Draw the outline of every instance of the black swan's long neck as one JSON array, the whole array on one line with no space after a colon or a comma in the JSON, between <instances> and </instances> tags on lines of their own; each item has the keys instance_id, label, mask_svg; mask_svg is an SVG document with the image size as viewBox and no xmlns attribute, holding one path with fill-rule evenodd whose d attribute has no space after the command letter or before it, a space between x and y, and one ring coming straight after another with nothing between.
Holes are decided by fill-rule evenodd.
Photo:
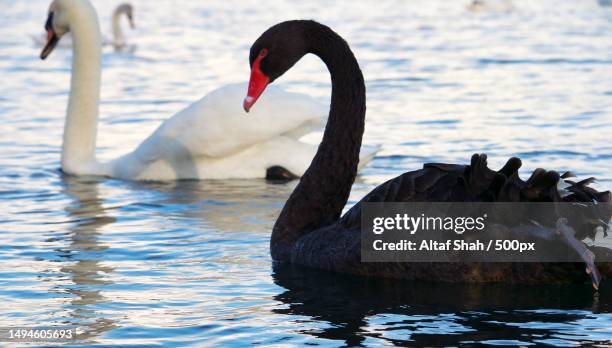
<instances>
[{"instance_id":1,"label":"black swan's long neck","mask_svg":"<svg viewBox=\"0 0 612 348\"><path fill-rule=\"evenodd\" d=\"M332 91L330 112L322 141L312 162L288 200L275 224L271 238L271 254L275 261L289 261L292 245L302 236L316 229L330 224L338 220L349 197L351 188L356 176L365 120L365 87L362 73L354 56L347 43L329 28L318 24L307 32L311 48L310 52L320 57L326 65L331 75Z\"/></svg>"}]
</instances>

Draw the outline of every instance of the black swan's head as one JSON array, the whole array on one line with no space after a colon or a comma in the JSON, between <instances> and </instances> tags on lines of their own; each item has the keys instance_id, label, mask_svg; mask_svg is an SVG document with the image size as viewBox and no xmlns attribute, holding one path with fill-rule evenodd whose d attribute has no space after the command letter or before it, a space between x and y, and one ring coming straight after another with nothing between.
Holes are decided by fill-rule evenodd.
<instances>
[{"instance_id":1,"label":"black swan's head","mask_svg":"<svg viewBox=\"0 0 612 348\"><path fill-rule=\"evenodd\" d=\"M271 83L287 71L306 54L309 52L308 40L310 27L323 26L313 21L295 20L280 23L273 26L264 32L255 42L251 47L249 61L250 59L251 73L247 96L243 104L244 108L247 113L263 92L268 84Z\"/></svg>"}]
</instances>

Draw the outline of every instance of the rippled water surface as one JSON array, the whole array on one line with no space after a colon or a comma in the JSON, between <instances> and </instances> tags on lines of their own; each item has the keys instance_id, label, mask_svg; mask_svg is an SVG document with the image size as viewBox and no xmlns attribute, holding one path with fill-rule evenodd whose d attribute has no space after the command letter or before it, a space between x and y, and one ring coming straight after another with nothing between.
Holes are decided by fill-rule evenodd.
<instances>
[{"instance_id":1,"label":"rippled water surface","mask_svg":"<svg viewBox=\"0 0 612 348\"><path fill-rule=\"evenodd\" d=\"M57 170L70 75L70 50L58 50L45 62L30 37L43 31L48 0L0 0L0 325L78 325L85 333L80 345L155 346L202 346L226 344L304 345L451 345L478 343L505 345L551 344L569 346L588 344L612 345L612 284L606 283L598 294L587 286L557 287L457 286L355 279L287 267L273 268L267 245L275 218L295 184L277 185L258 180L166 183L137 183L106 179L65 177ZM369 97L365 144L382 144L383 150L359 178L351 197L352 204L381 181L431 161L467 162L473 152L488 152L492 166L500 166L508 156L522 156L526 171L542 166L600 178L598 187L612 187L612 8L599 6L596 1L517 1L509 8L499 0L485 10L470 13L462 1L253 1L134 1L136 28L128 37L136 46L133 53L104 49L102 99L97 156L108 160L133 148L163 120L216 87L248 79L247 49L262 31L283 19L314 18L331 26L349 41L364 70ZM325 102L329 101L329 76L318 59L307 57L277 83L284 87L309 94ZM104 33L110 33L109 15L117 1L95 1Z\"/></svg>"}]
</instances>

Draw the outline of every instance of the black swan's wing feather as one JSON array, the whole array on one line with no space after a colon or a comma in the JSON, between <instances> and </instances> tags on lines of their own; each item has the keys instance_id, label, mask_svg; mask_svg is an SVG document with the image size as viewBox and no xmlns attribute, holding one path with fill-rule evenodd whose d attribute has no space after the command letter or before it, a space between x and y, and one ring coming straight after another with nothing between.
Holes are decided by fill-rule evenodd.
<instances>
[{"instance_id":1,"label":"black swan's wing feather","mask_svg":"<svg viewBox=\"0 0 612 348\"><path fill-rule=\"evenodd\" d=\"M378 186L353 207L335 224L314 231L297 240L292 251L292 262L340 272L401 278L456 281L480 281L551 282L574 280L584 278L584 266L574 263L547 264L535 263L525 264L495 263L491 264L439 263L434 264L420 263L360 263L360 231L362 202L465 202L488 201L525 202L598 202L600 210L586 209L575 216L569 226L575 232L560 239L554 226L539 232L534 231L521 233L547 233L552 242L570 244L584 259L594 284L599 282L597 270L588 260L588 253L580 248L584 237L594 237L594 230L598 225L607 228L602 222L609 221L612 214L612 195L608 192L599 192L587 186L594 180L590 179L568 184L568 195L561 196L558 189L560 181L572 176L571 172L560 175L556 172L537 168L525 182L517 175L522 161L513 157L498 172L487 168L486 155L474 155L469 165L441 164L437 163L424 165L423 169L405 173ZM612 262L600 265L603 275L612 276ZM609 252L603 248L594 248L601 255ZM517 231L505 231L512 234Z\"/></svg>"},{"instance_id":2,"label":"black swan's wing feather","mask_svg":"<svg viewBox=\"0 0 612 348\"><path fill-rule=\"evenodd\" d=\"M423 169L405 173L382 184L373 190L354 206L341 218L340 223L346 227L351 228L360 224L361 204L367 202L481 202L485 201L504 202L523 202L598 203L599 209L593 210L591 206L583 211L584 215L571 225L577 231L579 239L594 237L593 232L598 225L607 230L607 225L601 222L609 221L612 215L612 195L609 191L600 192L588 186L595 180L591 178L575 183L568 183L567 190L569 194L562 196L559 192L560 180L568 181L554 171L547 171L543 169L536 169L527 181L520 180L518 173L521 163L518 158L511 158L501 170L495 171L488 168L486 155L473 155L470 165L438 164L425 164ZM579 224L588 222L589 228L581 228Z\"/></svg>"}]
</instances>

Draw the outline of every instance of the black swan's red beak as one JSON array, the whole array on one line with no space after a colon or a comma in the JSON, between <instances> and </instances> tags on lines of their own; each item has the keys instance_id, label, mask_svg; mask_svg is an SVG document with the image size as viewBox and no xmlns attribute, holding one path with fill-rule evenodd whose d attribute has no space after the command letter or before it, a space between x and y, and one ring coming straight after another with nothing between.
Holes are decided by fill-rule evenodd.
<instances>
[{"instance_id":1,"label":"black swan's red beak","mask_svg":"<svg viewBox=\"0 0 612 348\"><path fill-rule=\"evenodd\" d=\"M44 60L53 50L57 44L59 40L59 38L55 32L52 25L53 17L53 13L50 13L44 28L47 32L47 42L42 51L39 57Z\"/></svg>"},{"instance_id":2,"label":"black swan's red beak","mask_svg":"<svg viewBox=\"0 0 612 348\"><path fill-rule=\"evenodd\" d=\"M260 63L263 58L266 54L260 54L254 61L252 66L250 80L249 82L247 95L244 100L243 105L245 111L249 112L251 108L256 102L267 86L270 81L269 77L262 72L260 68Z\"/></svg>"}]
</instances>

